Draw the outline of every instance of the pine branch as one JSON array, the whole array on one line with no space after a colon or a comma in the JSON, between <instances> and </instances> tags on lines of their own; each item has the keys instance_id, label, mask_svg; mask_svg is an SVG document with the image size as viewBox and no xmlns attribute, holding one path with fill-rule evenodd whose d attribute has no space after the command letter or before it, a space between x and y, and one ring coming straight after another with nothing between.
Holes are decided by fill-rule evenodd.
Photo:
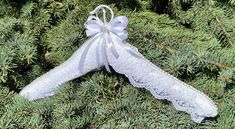
<instances>
[{"instance_id":1,"label":"pine branch","mask_svg":"<svg viewBox=\"0 0 235 129\"><path fill-rule=\"evenodd\" d=\"M210 7L208 7L210 12L214 17L215 18L217 23L216 25L219 25L219 27L221 30L221 32L217 33L217 34L219 38L219 39L222 43L226 42L228 43L223 46L226 46L231 47L233 43L232 43L230 34L228 33L226 28L220 16L218 14L217 15L215 11L213 11L213 6L212 8L209 2L210 1L207 1L207 5ZM216 31L213 32L216 34Z\"/></svg>"},{"instance_id":2,"label":"pine branch","mask_svg":"<svg viewBox=\"0 0 235 129\"><path fill-rule=\"evenodd\" d=\"M3 0L0 3L0 97L0 128L64 128L145 128L149 129L164 128L212 128L218 129L235 127L234 118L234 106L235 92L234 88L235 80L235 50L234 43L235 39L233 14L234 9L228 4L228 0L223 1L221 0L198 1L192 0L173 0L169 1L161 0L156 1L152 0L117 1L105 0L100 0L96 1L90 0L81 1L75 0L70 0L22 1L18 2ZM193 123L188 115L174 110L172 106L167 103L163 103L155 99L147 90L135 88L122 75L114 74L111 75L103 71L97 72L83 76L83 77L64 84L55 96L32 102L29 102L17 94L23 87L50 69L66 60L87 39L84 32L84 22L86 21L90 11L99 4L103 4L107 2L113 4L111 6L118 15L124 15L128 17L129 21L129 35L128 42L136 46L143 55L166 71L170 73L207 94L215 101L219 108L219 117L213 119L209 119L200 125Z\"/></svg>"},{"instance_id":3,"label":"pine branch","mask_svg":"<svg viewBox=\"0 0 235 129\"><path fill-rule=\"evenodd\" d=\"M229 3L233 6L235 6L235 0L229 0Z\"/></svg>"}]
</instances>

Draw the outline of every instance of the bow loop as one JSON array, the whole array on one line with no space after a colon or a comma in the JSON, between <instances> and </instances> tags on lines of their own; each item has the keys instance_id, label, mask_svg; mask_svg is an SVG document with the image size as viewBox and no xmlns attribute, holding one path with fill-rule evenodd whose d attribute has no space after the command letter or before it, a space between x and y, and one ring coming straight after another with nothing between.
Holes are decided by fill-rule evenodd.
<instances>
[{"instance_id":1,"label":"bow loop","mask_svg":"<svg viewBox=\"0 0 235 129\"><path fill-rule=\"evenodd\" d=\"M127 39L128 35L127 31L125 30L128 24L128 20L126 16L117 16L119 17L115 17L112 21L111 20L109 24L111 31L112 32L117 35L120 39L125 40Z\"/></svg>"},{"instance_id":2,"label":"bow loop","mask_svg":"<svg viewBox=\"0 0 235 129\"><path fill-rule=\"evenodd\" d=\"M126 16L117 16L119 17L115 17L112 21L110 21L109 25L110 25L113 31L120 32L124 30L124 28L125 30L128 24L128 20Z\"/></svg>"},{"instance_id":3,"label":"bow loop","mask_svg":"<svg viewBox=\"0 0 235 129\"><path fill-rule=\"evenodd\" d=\"M101 26L103 26L103 22L98 18L94 16L89 16L85 24L86 31L86 35L89 37L90 36L92 36L100 32L101 30Z\"/></svg>"}]
</instances>

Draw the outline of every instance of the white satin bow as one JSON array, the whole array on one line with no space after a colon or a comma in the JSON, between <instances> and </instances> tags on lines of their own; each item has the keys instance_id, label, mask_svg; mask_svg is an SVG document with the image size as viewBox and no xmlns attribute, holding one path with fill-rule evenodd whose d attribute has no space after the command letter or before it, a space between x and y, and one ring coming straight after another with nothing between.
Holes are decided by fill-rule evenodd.
<instances>
[{"instance_id":1,"label":"white satin bow","mask_svg":"<svg viewBox=\"0 0 235 129\"><path fill-rule=\"evenodd\" d=\"M126 45L123 44L127 43L124 41L127 39L128 35L127 31L125 30L128 24L128 20L126 16L119 16L114 18L114 14L111 8L105 5L101 5L97 7L91 12L90 11L91 16L89 16L85 24L86 31L86 35L89 37L94 37L91 39L97 40L96 38L101 36L104 40L95 43L99 43L100 44L96 46L98 46L102 44L107 44L102 46L102 53L97 53L97 55L96 59L98 63L97 64L99 67L101 63L103 63L107 71L110 72L109 65L109 61L108 63L106 49L110 49L112 54L117 58L119 57L119 54L118 54L114 44L118 44L122 46L128 52L135 57L141 57L136 52L136 50L134 50ZM82 73L85 59L89 49L91 45L88 45L85 49L84 53L82 55L81 60L79 63L79 68ZM109 22L106 21L106 12L105 8L109 10L111 14L111 17ZM98 14L98 13L101 8L103 12L103 21L99 19ZM103 62L99 62L99 57L103 57ZM96 48L99 49L99 47Z\"/></svg>"},{"instance_id":2,"label":"white satin bow","mask_svg":"<svg viewBox=\"0 0 235 129\"><path fill-rule=\"evenodd\" d=\"M127 39L128 35L127 31L125 30L128 24L128 20L126 16L119 16L114 18L114 16L113 12L111 8L105 5L101 5L97 7L96 8L94 11L90 12L90 14L96 14L96 16L89 16L85 24L86 32L86 34L88 37L93 36L96 34L103 33L111 33L116 35L123 41ZM106 12L104 8L106 8L110 10L111 14L111 18L109 23L107 23L106 18ZM98 13L101 8L103 12L103 21L101 21L98 17Z\"/></svg>"}]
</instances>

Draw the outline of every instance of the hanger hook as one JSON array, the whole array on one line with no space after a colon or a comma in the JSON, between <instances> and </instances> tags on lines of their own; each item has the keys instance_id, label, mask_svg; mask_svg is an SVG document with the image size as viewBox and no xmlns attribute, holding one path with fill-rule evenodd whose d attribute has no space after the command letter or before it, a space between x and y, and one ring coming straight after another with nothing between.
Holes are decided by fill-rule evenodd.
<instances>
[{"instance_id":1,"label":"hanger hook","mask_svg":"<svg viewBox=\"0 0 235 129\"><path fill-rule=\"evenodd\" d=\"M94 15L95 13L96 17L98 17L98 13L100 10L101 8L103 12L103 20L106 24L106 10L104 9L108 9L109 10L111 14L111 18L110 21L113 20L114 16L114 13L110 7L106 5L101 5L97 6L94 10L89 13L92 15Z\"/></svg>"}]
</instances>

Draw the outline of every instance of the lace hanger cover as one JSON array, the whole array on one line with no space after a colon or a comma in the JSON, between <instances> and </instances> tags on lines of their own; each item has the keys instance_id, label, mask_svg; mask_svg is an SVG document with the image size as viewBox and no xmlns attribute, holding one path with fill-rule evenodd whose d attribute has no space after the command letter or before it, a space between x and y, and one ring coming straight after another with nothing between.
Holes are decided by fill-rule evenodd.
<instances>
[{"instance_id":1,"label":"lace hanger cover","mask_svg":"<svg viewBox=\"0 0 235 129\"><path fill-rule=\"evenodd\" d=\"M203 93L190 86L165 72L146 59L144 56L139 53L137 48L124 41L127 39L128 35L127 31L125 30L128 24L128 20L127 17L123 16L114 17L114 14L111 8L105 5L100 5L93 11L92 11L85 24L87 37L92 37L87 41L66 61L35 80L25 87L19 94L22 95L30 100L34 100L54 95L57 88L63 83L86 74L91 71L96 70L104 66L110 73L109 65L117 72L126 76L134 87L143 88L149 90L154 97L158 99L165 99L171 102L177 110L184 111L190 114L193 121L199 123L206 117L213 117L217 115L217 108L213 101ZM110 10L111 16L109 23L106 21L106 9ZM99 9L102 9L103 15L103 20L100 20L98 16Z\"/></svg>"}]
</instances>

